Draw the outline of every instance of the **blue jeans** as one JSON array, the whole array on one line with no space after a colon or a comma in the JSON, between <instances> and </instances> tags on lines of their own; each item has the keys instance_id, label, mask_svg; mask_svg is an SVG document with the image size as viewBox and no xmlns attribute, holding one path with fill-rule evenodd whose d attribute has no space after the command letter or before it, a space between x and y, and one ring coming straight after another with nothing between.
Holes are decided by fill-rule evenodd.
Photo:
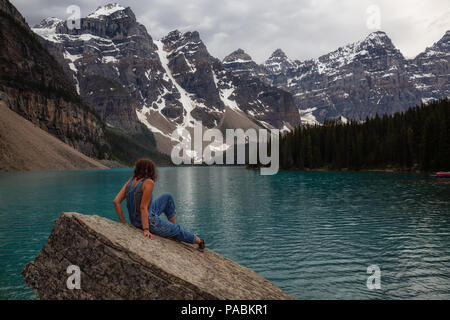
<instances>
[{"instance_id":1,"label":"blue jeans","mask_svg":"<svg viewBox=\"0 0 450 320\"><path fill-rule=\"evenodd\" d=\"M149 231L154 234L162 237L169 238L188 243L195 243L195 235L189 231L185 230L180 226L171 222L161 218L160 216L163 212L166 215L167 219L171 219L176 215L175 209L175 205L174 200L171 194L165 193L160 196L154 200L152 198L149 208Z\"/></svg>"}]
</instances>

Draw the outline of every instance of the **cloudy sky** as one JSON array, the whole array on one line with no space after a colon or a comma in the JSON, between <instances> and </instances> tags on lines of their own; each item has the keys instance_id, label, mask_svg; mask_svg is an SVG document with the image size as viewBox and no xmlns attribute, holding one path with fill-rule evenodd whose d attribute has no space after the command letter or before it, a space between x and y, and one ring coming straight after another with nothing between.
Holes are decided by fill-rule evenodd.
<instances>
[{"instance_id":1,"label":"cloudy sky","mask_svg":"<svg viewBox=\"0 0 450 320\"><path fill-rule=\"evenodd\" d=\"M124 6L130 6L135 13L139 22L145 25L153 38L158 39L174 29L182 31L199 31L211 54L221 59L228 54L238 48L244 49L259 63L264 61L276 48L282 48L290 58L303 60L317 57L348 43L360 40L379 27L389 35L395 44L406 57L413 57L441 38L450 27L450 2L445 0L276 0L122 0L98 1L93 0L10 0L25 17L31 26L46 17L53 16L65 19L69 16L65 9L70 5L78 5L81 9L83 18L100 5L112 2L118 2Z\"/></svg>"}]
</instances>

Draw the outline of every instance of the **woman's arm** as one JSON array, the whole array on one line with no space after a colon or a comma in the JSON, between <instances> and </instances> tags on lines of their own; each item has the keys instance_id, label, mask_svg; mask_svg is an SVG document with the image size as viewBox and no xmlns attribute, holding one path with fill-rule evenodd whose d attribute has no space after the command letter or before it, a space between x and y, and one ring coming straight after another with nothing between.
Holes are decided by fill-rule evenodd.
<instances>
[{"instance_id":1,"label":"woman's arm","mask_svg":"<svg viewBox=\"0 0 450 320\"><path fill-rule=\"evenodd\" d=\"M143 193L140 206L141 218L142 226L144 231L144 235L149 238L153 240L153 236L149 231L149 223L148 210L150 203L154 185L154 183L152 180L148 179L143 183L142 188Z\"/></svg>"},{"instance_id":2,"label":"woman's arm","mask_svg":"<svg viewBox=\"0 0 450 320\"><path fill-rule=\"evenodd\" d=\"M127 223L124 217L124 215L121 203L126 197L126 188L129 183L131 179L127 181L117 195L113 202L114 202L114 206L117 214L120 221L121 222L125 224Z\"/></svg>"}]
</instances>

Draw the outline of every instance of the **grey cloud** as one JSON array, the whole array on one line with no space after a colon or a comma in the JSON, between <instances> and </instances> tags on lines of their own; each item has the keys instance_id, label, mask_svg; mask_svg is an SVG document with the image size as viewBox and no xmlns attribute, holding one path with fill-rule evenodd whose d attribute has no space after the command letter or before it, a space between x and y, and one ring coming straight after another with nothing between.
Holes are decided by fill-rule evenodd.
<instances>
[{"instance_id":1,"label":"grey cloud","mask_svg":"<svg viewBox=\"0 0 450 320\"><path fill-rule=\"evenodd\" d=\"M412 57L441 38L450 27L448 0L404 0L400 1L382 0L284 0L263 1L259 0L151 0L147 1L129 0L116 1L125 6L130 6L141 23L145 25L152 36L157 39L175 29L183 31L197 30L207 45L212 55L222 58L237 48L243 48L258 62L263 62L276 48L281 48L293 59L303 60L317 57L348 43L363 39L371 32L366 25L367 16L366 11L370 5L378 5L381 11L381 29L388 33L397 47L408 57ZM34 25L47 16L67 17L66 10L67 6L74 4L81 6L84 17L97 7L112 1L72 0L51 1L47 0L12 0L13 4L22 12L29 24Z\"/></svg>"}]
</instances>

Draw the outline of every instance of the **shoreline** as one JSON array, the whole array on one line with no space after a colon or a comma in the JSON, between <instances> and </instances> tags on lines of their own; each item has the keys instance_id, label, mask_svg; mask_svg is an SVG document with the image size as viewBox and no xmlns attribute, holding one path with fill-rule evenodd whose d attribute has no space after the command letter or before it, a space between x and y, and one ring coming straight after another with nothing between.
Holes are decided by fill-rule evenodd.
<instances>
[{"instance_id":1,"label":"shoreline","mask_svg":"<svg viewBox=\"0 0 450 320\"><path fill-rule=\"evenodd\" d=\"M324 169L318 168L320 169L280 169L280 171L288 171L286 172L293 171L314 172L368 172L389 173L401 173L422 174L431 174L435 175L436 171L425 171L415 170L387 169L358 169L360 170L352 169Z\"/></svg>"},{"instance_id":2,"label":"shoreline","mask_svg":"<svg viewBox=\"0 0 450 320\"><path fill-rule=\"evenodd\" d=\"M312 169L300 169L296 168L288 169L281 169L280 167L279 171L287 172L291 171L312 172L369 172L392 173L402 173L425 174L431 174L435 175L437 171L425 171L419 170L390 168L364 169L350 169L346 168L340 169L320 168ZM259 167L246 167L246 169L251 170L259 170Z\"/></svg>"},{"instance_id":3,"label":"shoreline","mask_svg":"<svg viewBox=\"0 0 450 320\"><path fill-rule=\"evenodd\" d=\"M424 174L430 174L435 175L437 171L426 171L406 169L383 168L373 169L358 169L360 170L346 168L342 169L316 168L318 169L300 169L295 168L291 169L279 169L279 172L290 172L288 171L297 172L368 172L391 173L401 173ZM104 163L105 168L77 169L64 169L32 170L8 170L0 167L0 173L19 172L34 172L57 171L93 171L100 170L123 169L133 169L133 167L128 166L118 163L114 166L108 166ZM160 165L157 164L157 167L162 168L190 168L188 167L197 168L240 168L252 171L256 171L260 170L260 167L249 167L245 165L173 165L162 164ZM104 160L95 160L101 163Z\"/></svg>"}]
</instances>

